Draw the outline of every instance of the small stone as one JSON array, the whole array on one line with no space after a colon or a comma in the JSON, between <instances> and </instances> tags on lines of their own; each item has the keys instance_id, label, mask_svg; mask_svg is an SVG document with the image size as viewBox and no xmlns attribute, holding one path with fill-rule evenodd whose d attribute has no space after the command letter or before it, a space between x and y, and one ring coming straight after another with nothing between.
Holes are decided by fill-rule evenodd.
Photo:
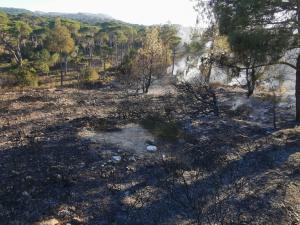
<instances>
[{"instance_id":1,"label":"small stone","mask_svg":"<svg viewBox=\"0 0 300 225\"><path fill-rule=\"evenodd\" d=\"M131 166L128 166L126 167L127 171L131 171L135 172L137 170L135 168Z\"/></svg>"},{"instance_id":2,"label":"small stone","mask_svg":"<svg viewBox=\"0 0 300 225\"><path fill-rule=\"evenodd\" d=\"M31 195L26 191L25 191L21 193L23 194L21 195L28 197Z\"/></svg>"},{"instance_id":3,"label":"small stone","mask_svg":"<svg viewBox=\"0 0 300 225\"><path fill-rule=\"evenodd\" d=\"M80 168L83 168L87 165L83 162L81 163L80 164Z\"/></svg>"},{"instance_id":4,"label":"small stone","mask_svg":"<svg viewBox=\"0 0 300 225\"><path fill-rule=\"evenodd\" d=\"M148 145L150 146L147 146L147 151L152 152L156 152L158 150L156 146L152 145Z\"/></svg>"},{"instance_id":5,"label":"small stone","mask_svg":"<svg viewBox=\"0 0 300 225\"><path fill-rule=\"evenodd\" d=\"M137 159L133 156L131 157L129 157L129 161L135 162L136 160Z\"/></svg>"},{"instance_id":6,"label":"small stone","mask_svg":"<svg viewBox=\"0 0 300 225\"><path fill-rule=\"evenodd\" d=\"M60 224L58 220L56 219L49 219L51 220L47 220L40 222L36 223L36 225L59 225Z\"/></svg>"},{"instance_id":7,"label":"small stone","mask_svg":"<svg viewBox=\"0 0 300 225\"><path fill-rule=\"evenodd\" d=\"M113 156L112 159L114 162L120 162L122 158L120 157L122 156Z\"/></svg>"},{"instance_id":8,"label":"small stone","mask_svg":"<svg viewBox=\"0 0 300 225\"><path fill-rule=\"evenodd\" d=\"M73 213L67 209L62 209L64 210L60 210L58 213L59 216L64 217L68 217L72 216Z\"/></svg>"}]
</instances>

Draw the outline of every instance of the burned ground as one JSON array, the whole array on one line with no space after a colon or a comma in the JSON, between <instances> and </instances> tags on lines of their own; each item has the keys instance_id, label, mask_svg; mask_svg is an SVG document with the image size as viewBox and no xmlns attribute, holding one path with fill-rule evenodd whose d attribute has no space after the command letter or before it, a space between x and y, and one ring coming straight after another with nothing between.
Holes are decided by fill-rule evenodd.
<instances>
[{"instance_id":1,"label":"burned ground","mask_svg":"<svg viewBox=\"0 0 300 225\"><path fill-rule=\"evenodd\" d=\"M0 223L13 225L40 224L150 224L299 224L300 218L300 152L300 129L292 121L292 116L286 110L279 113L284 120L275 131L271 126L271 114L259 96L255 96L257 107L266 108L264 121L258 124L259 118L250 117L256 114L245 106L236 107L227 103L241 95L240 89L230 93L226 88L219 89L217 95L220 106L220 114L217 118L213 113L194 115L188 115L174 94L138 96L129 96L115 88L103 87L99 89L48 89L26 90L17 92L9 91L1 93L0 122ZM143 149L130 149L108 142L103 143L93 139L85 138L79 134L85 131L94 132L119 132L125 124L137 124L152 134L155 140L148 140L158 147L158 151L150 153ZM121 162L113 161L112 156L121 156Z\"/></svg>"}]
</instances>

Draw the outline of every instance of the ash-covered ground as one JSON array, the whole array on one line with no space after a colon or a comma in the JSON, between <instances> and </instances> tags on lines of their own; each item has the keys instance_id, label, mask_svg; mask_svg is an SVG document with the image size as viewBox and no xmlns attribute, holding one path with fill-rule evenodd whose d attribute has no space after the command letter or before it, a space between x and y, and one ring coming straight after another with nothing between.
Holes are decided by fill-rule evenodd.
<instances>
[{"instance_id":1,"label":"ash-covered ground","mask_svg":"<svg viewBox=\"0 0 300 225\"><path fill-rule=\"evenodd\" d=\"M2 92L0 96L0 225L21 225L38 224L42 225L81 224L97 225L106 224L134 225L183 224L300 224L300 127L293 122L293 110L289 104L279 104L277 108L277 129L273 129L273 120L272 103L263 98L263 94L259 93L247 100L242 89L227 87L220 87L216 90L219 105L220 115L206 114L189 114L177 104L177 94L169 89L153 87L151 94L141 96L129 95L114 87L105 87L96 89L44 89ZM148 152L146 146L156 146L158 151Z\"/></svg>"}]
</instances>

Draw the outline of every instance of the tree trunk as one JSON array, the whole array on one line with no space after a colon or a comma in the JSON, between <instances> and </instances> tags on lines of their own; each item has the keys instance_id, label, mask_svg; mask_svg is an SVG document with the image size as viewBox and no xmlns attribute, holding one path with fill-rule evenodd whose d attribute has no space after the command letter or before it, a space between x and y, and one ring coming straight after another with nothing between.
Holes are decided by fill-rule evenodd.
<instances>
[{"instance_id":1,"label":"tree trunk","mask_svg":"<svg viewBox=\"0 0 300 225\"><path fill-rule=\"evenodd\" d=\"M1 34L0 39L0 44L3 44L4 46L8 51L14 58L17 64L22 67L23 63L23 60L20 47L19 42L16 48L9 43L9 42L5 40L4 35L5 34Z\"/></svg>"},{"instance_id":2,"label":"tree trunk","mask_svg":"<svg viewBox=\"0 0 300 225\"><path fill-rule=\"evenodd\" d=\"M63 67L63 60L61 56L60 62L61 72L60 70L61 74L61 86L63 86L64 70Z\"/></svg>"},{"instance_id":3,"label":"tree trunk","mask_svg":"<svg viewBox=\"0 0 300 225\"><path fill-rule=\"evenodd\" d=\"M172 75L174 75L175 63L175 59L176 53L175 49L173 49L173 53L172 66Z\"/></svg>"},{"instance_id":4,"label":"tree trunk","mask_svg":"<svg viewBox=\"0 0 300 225\"><path fill-rule=\"evenodd\" d=\"M116 47L115 51L116 49L116 55L115 62L115 66L118 66L118 44L117 42L115 47Z\"/></svg>"},{"instance_id":5,"label":"tree trunk","mask_svg":"<svg viewBox=\"0 0 300 225\"><path fill-rule=\"evenodd\" d=\"M208 86L210 83L210 81L212 69L212 64L213 66L212 62L209 62L209 65L207 73L205 78L205 82L207 83ZM210 58L209 60L211 60Z\"/></svg>"},{"instance_id":6,"label":"tree trunk","mask_svg":"<svg viewBox=\"0 0 300 225\"><path fill-rule=\"evenodd\" d=\"M147 79L146 83L145 84L145 89L144 93L148 93L151 83L152 79L152 74L150 74Z\"/></svg>"},{"instance_id":7,"label":"tree trunk","mask_svg":"<svg viewBox=\"0 0 300 225\"><path fill-rule=\"evenodd\" d=\"M295 88L296 106L296 121L299 122L300 122L300 54L299 54L297 59L296 72L296 83ZM298 33L299 35L300 29L300 1L298 0L296 1L297 5L298 28ZM298 47L300 46L300 39L298 35Z\"/></svg>"},{"instance_id":8,"label":"tree trunk","mask_svg":"<svg viewBox=\"0 0 300 225\"><path fill-rule=\"evenodd\" d=\"M65 55L64 58L64 69L65 77L67 75L68 69L68 62L67 55Z\"/></svg>"},{"instance_id":9,"label":"tree trunk","mask_svg":"<svg viewBox=\"0 0 300 225\"><path fill-rule=\"evenodd\" d=\"M273 128L276 129L277 129L277 117L276 110L277 106L276 108L277 104L277 97L275 91L273 91L272 96L273 94L272 99L272 105L273 103L272 107L273 121Z\"/></svg>"},{"instance_id":10,"label":"tree trunk","mask_svg":"<svg viewBox=\"0 0 300 225\"><path fill-rule=\"evenodd\" d=\"M247 89L247 97L249 98L253 95L255 87L256 79L256 72L254 68L251 69L251 74L248 67L246 70Z\"/></svg>"},{"instance_id":11,"label":"tree trunk","mask_svg":"<svg viewBox=\"0 0 300 225\"><path fill-rule=\"evenodd\" d=\"M210 57L208 59L208 70L206 76L205 81L207 84L208 86L210 83L211 75L213 63L214 54L215 40L216 37L214 36L216 35L214 32L212 42L210 48ZM214 25L212 29L214 30Z\"/></svg>"},{"instance_id":12,"label":"tree trunk","mask_svg":"<svg viewBox=\"0 0 300 225\"><path fill-rule=\"evenodd\" d=\"M20 42L18 42L17 47L16 53L18 61L17 59L17 63L21 66L23 65L23 60L21 52Z\"/></svg>"},{"instance_id":13,"label":"tree trunk","mask_svg":"<svg viewBox=\"0 0 300 225\"><path fill-rule=\"evenodd\" d=\"M93 65L93 49L91 46L89 49L89 66L92 67Z\"/></svg>"},{"instance_id":14,"label":"tree trunk","mask_svg":"<svg viewBox=\"0 0 300 225\"><path fill-rule=\"evenodd\" d=\"M296 84L295 88L296 104L296 121L299 122L300 122L300 54L299 54L297 59L296 72Z\"/></svg>"}]
</instances>

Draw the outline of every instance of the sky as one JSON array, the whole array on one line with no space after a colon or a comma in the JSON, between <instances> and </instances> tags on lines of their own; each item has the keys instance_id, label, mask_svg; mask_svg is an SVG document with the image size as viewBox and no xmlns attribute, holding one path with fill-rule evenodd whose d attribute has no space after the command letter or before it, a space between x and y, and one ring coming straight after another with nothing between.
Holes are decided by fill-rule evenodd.
<instances>
[{"instance_id":1,"label":"sky","mask_svg":"<svg viewBox=\"0 0 300 225\"><path fill-rule=\"evenodd\" d=\"M60 12L75 13L80 12L97 13L101 13L112 16L113 18L132 23L148 25L165 23L169 22L186 26L195 26L196 14L193 8L193 4L191 0L0 0L0 7L8 7L23 8L34 11L55 12Z\"/></svg>"}]
</instances>

